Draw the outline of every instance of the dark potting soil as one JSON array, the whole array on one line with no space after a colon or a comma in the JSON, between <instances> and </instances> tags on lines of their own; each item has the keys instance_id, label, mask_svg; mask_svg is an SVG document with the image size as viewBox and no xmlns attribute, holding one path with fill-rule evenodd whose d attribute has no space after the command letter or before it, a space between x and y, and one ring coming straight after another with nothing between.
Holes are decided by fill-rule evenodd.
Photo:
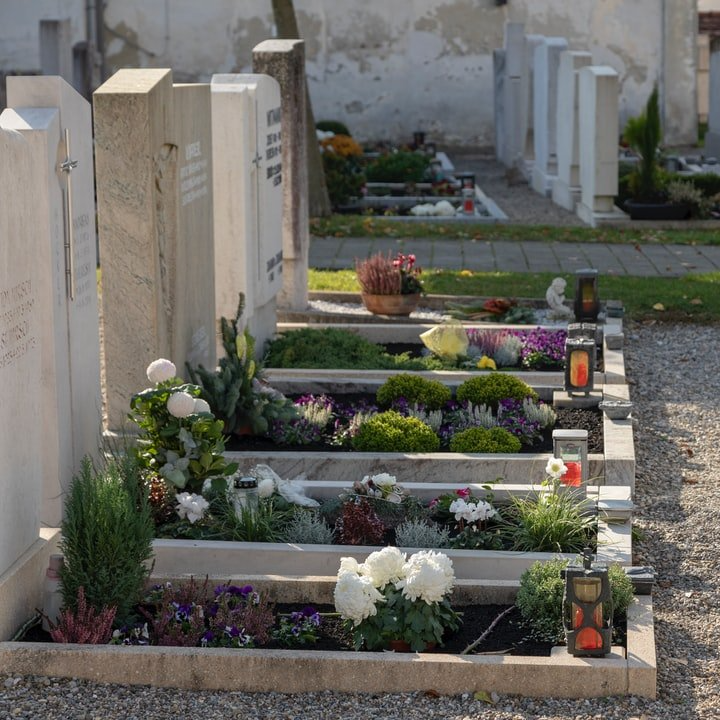
<instances>
[{"instance_id":1,"label":"dark potting soil","mask_svg":"<svg viewBox=\"0 0 720 720\"><path fill-rule=\"evenodd\" d=\"M597 409L567 408L557 408L556 413L557 417L555 429L584 429L588 431L588 453L603 453L602 413ZM253 452L292 451L349 452L350 448L320 442L301 445L279 445L267 437L246 435L240 436L232 435L226 443L226 450ZM522 446L521 453L538 453L553 452L552 430L547 430L540 441L531 446ZM370 394L342 395L343 402L347 403L363 401L374 402L374 396Z\"/></svg>"},{"instance_id":2,"label":"dark potting soil","mask_svg":"<svg viewBox=\"0 0 720 720\"><path fill-rule=\"evenodd\" d=\"M523 627L519 610L514 608L501 619L480 645L473 649L473 654L494 653L515 655L549 656L552 644L535 641L527 637L527 629ZM462 625L458 631L444 639L444 645L436 649L436 652L449 653L459 653L481 636L501 613L510 607L501 605L472 605L455 608L462 616ZM299 649L334 651L353 651L352 636L345 628L342 619L336 616L323 616L317 643L299 647ZM52 643L49 633L45 632L39 622L27 630L20 640L24 642ZM306 607L300 605L278 604L275 608L277 613L288 614ZM322 613L335 613L335 608L330 605L316 605L315 608ZM271 641L260 649L276 649L284 647L276 641Z\"/></svg>"}]
</instances>

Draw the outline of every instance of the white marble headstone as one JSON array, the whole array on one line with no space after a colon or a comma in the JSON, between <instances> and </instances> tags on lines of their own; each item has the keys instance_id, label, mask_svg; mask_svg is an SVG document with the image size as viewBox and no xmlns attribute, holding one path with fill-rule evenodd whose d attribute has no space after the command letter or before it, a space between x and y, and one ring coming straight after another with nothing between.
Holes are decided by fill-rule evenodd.
<instances>
[{"instance_id":1,"label":"white marble headstone","mask_svg":"<svg viewBox=\"0 0 720 720\"><path fill-rule=\"evenodd\" d=\"M100 386L100 350L98 309L93 152L91 110L89 103L61 78L53 76L8 77L7 88L8 105L22 117L35 108L57 108L59 127L58 135L47 137L53 154L43 169L42 183L31 191L37 203L33 218L37 233L45 239L35 260L45 271L43 286L37 289L43 307L40 340L42 348L42 385L49 410L42 415L43 427L44 486L40 520L46 526L57 527L62 517L63 494L69 487L73 475L79 471L83 455L98 458L102 435L102 402ZM71 170L58 170L58 164L67 158L66 139L73 166Z\"/></svg>"},{"instance_id":2,"label":"white marble headstone","mask_svg":"<svg viewBox=\"0 0 720 720\"><path fill-rule=\"evenodd\" d=\"M710 50L709 87L708 129L704 139L705 155L720 158L720 39L711 40Z\"/></svg>"},{"instance_id":3,"label":"white marble headstone","mask_svg":"<svg viewBox=\"0 0 720 720\"><path fill-rule=\"evenodd\" d=\"M533 137L535 157L533 166L532 183L534 189L541 194L549 195L557 169L556 139L557 105L557 85L560 54L567 49L567 42L564 38L554 37L546 37L535 48L533 79Z\"/></svg>"},{"instance_id":4,"label":"white marble headstone","mask_svg":"<svg viewBox=\"0 0 720 720\"><path fill-rule=\"evenodd\" d=\"M41 379L42 361L41 337L52 311L47 302L49 271L37 260L50 244L50 239L34 221L39 206L37 188L48 181L43 176L55 155L60 131L59 113L55 108L25 110L22 114L7 108L0 116L0 191L3 201L0 211L0 386L3 392L0 407L0 490L5 511L0 527L0 576L33 544L38 536L46 453L54 453L54 443L48 449L43 449L44 413L56 417L56 401L48 398Z\"/></svg>"},{"instance_id":5,"label":"white marble headstone","mask_svg":"<svg viewBox=\"0 0 720 720\"><path fill-rule=\"evenodd\" d=\"M597 214L611 214L615 212L614 199L618 192L619 83L617 71L607 66L590 66L579 69L579 136L581 199L577 206L577 214L586 222L594 225Z\"/></svg>"},{"instance_id":6,"label":"white marble headstone","mask_svg":"<svg viewBox=\"0 0 720 720\"><path fill-rule=\"evenodd\" d=\"M505 52L504 109L504 152L503 161L506 166L513 166L522 151L522 144L520 122L520 97L521 86L520 81L524 41L524 24L511 22L505 25L504 48Z\"/></svg>"},{"instance_id":7,"label":"white marble headstone","mask_svg":"<svg viewBox=\"0 0 720 720\"><path fill-rule=\"evenodd\" d=\"M554 202L572 212L580 193L578 119L578 69L592 64L592 55L588 52L565 51L561 54L558 75L556 143L557 151L557 177L553 183L552 194Z\"/></svg>"},{"instance_id":8,"label":"white marble headstone","mask_svg":"<svg viewBox=\"0 0 720 720\"><path fill-rule=\"evenodd\" d=\"M282 151L280 89L278 82L269 76L256 74L223 74L213 76L211 83L215 201L215 285L217 317L234 318L240 291L245 294L245 309L243 319L256 339L258 352L262 353L263 343L274 335L276 327L275 299L282 286L283 249L282 244Z\"/></svg>"},{"instance_id":9,"label":"white marble headstone","mask_svg":"<svg viewBox=\"0 0 720 720\"><path fill-rule=\"evenodd\" d=\"M535 49L543 40L545 36L534 34L524 35L523 58L520 80L521 92L520 115L520 131L524 164L531 169L534 158L533 130L534 126L533 115L533 92Z\"/></svg>"}]
</instances>

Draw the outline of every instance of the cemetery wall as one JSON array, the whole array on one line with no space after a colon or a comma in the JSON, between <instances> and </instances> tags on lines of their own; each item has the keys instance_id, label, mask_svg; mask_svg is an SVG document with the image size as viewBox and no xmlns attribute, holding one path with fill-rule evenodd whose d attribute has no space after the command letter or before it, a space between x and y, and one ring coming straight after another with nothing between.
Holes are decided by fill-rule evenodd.
<instances>
[{"instance_id":1,"label":"cemetery wall","mask_svg":"<svg viewBox=\"0 0 720 720\"><path fill-rule=\"evenodd\" d=\"M696 0L512 0L499 7L494 0L449 0L443 4L430 0L388 3L380 0L294 0L300 31L306 41L307 71L316 117L345 120L358 137L406 140L414 130L423 129L443 143L490 146L494 137L492 52L503 45L504 22L525 22L526 32L566 37L572 50L591 50L596 63L613 67L620 75L620 122L640 111L657 78L665 101L666 140L669 144L695 142L696 117L686 109L696 107ZM122 67L173 67L175 82L208 81L214 73L252 73L252 47L274 35L271 4L265 0L215 0L211 3L148 3L144 0L106 0L106 63L108 76ZM37 67L39 53L15 31L11 32L13 68L0 53L0 70ZM73 15L73 34L83 27L83 9L66 0L62 14ZM0 20L5 28L14 26L17 3L0 4ZM22 35L28 38L27 10L18 15L27 27Z\"/></svg>"}]
</instances>

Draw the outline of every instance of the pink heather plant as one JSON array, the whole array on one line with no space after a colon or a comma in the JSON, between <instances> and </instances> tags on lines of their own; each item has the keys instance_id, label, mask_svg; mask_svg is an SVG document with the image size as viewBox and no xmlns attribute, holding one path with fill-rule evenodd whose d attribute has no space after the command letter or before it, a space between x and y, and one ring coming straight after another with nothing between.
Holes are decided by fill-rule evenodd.
<instances>
[{"instance_id":1,"label":"pink heather plant","mask_svg":"<svg viewBox=\"0 0 720 720\"><path fill-rule=\"evenodd\" d=\"M66 609L61 612L57 625L49 621L51 638L54 642L61 643L94 644L105 644L109 642L112 632L112 626L116 612L116 607L104 605L99 613L91 606L87 605L83 586L79 586L77 596L77 610Z\"/></svg>"}]
</instances>

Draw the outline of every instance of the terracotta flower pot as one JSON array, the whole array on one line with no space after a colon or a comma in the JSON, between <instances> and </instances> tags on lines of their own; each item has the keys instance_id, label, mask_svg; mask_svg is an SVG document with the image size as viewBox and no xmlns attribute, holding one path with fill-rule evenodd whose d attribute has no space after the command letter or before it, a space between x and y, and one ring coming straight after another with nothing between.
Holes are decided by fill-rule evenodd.
<instances>
[{"instance_id":1,"label":"terracotta flower pot","mask_svg":"<svg viewBox=\"0 0 720 720\"><path fill-rule=\"evenodd\" d=\"M407 316L416 309L419 303L421 295L420 293L408 294L386 295L380 295L361 293L361 297L364 305L371 313L380 315Z\"/></svg>"}]
</instances>

